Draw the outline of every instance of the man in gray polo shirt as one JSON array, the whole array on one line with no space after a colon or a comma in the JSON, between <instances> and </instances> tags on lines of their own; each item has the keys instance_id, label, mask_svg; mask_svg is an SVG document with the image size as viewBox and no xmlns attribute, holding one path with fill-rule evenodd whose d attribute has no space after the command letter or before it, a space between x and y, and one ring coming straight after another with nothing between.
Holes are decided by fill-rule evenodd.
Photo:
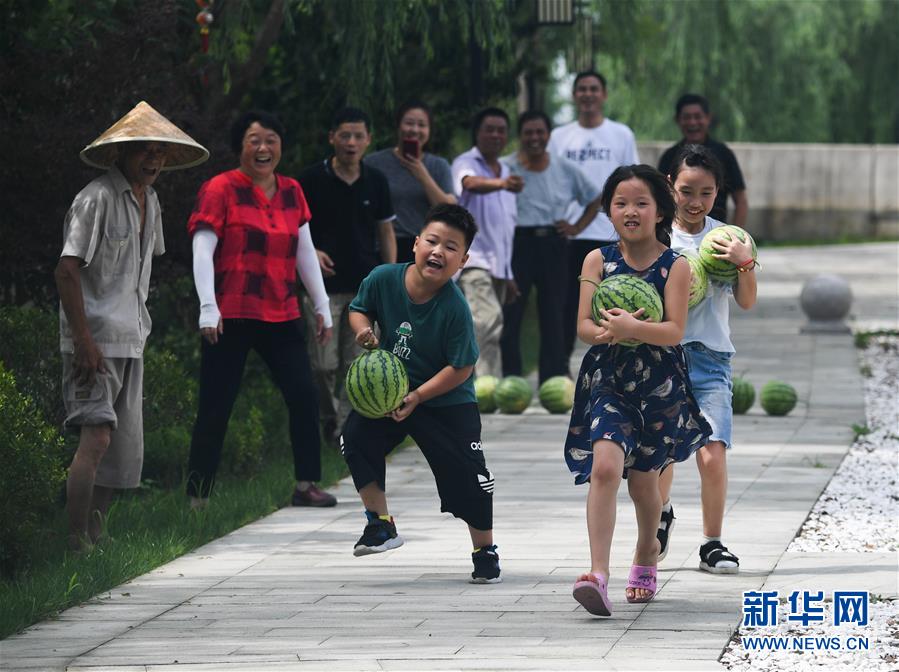
<instances>
[{"instance_id":1,"label":"man in gray polo shirt","mask_svg":"<svg viewBox=\"0 0 899 672\"><path fill-rule=\"evenodd\" d=\"M208 151L190 138L143 101L80 153L87 164L108 169L107 173L91 182L75 198L65 220L64 246L54 275L60 296L60 343L63 360L63 395L67 415L66 428L79 428L80 442L68 472L66 505L69 522L69 546L74 550L87 550L98 540L114 489L139 487L143 457L142 395L143 351L152 324L146 306L152 258L164 252L160 205L152 186L161 171L194 166L208 159Z\"/></svg>"}]
</instances>

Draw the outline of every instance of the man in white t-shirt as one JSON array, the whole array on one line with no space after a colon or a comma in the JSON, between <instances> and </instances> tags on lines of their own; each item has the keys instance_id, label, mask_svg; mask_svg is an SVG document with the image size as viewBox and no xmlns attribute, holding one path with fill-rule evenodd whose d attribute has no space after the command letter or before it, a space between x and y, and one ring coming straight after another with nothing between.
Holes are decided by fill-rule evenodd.
<instances>
[{"instance_id":1,"label":"man in white t-shirt","mask_svg":"<svg viewBox=\"0 0 899 672\"><path fill-rule=\"evenodd\" d=\"M629 127L604 116L604 105L607 98L606 79L597 71L585 71L576 75L573 87L573 96L578 115L577 120L553 129L548 149L551 154L562 156L577 163L600 191L610 174L619 166L639 163L634 133ZM569 242L569 268L564 319L564 342L569 359L575 343L579 284L577 280L585 257L592 250L614 242L618 237L610 220L604 212L600 212L586 229ZM567 213L567 221L577 221L584 208L573 201Z\"/></svg>"}]
</instances>

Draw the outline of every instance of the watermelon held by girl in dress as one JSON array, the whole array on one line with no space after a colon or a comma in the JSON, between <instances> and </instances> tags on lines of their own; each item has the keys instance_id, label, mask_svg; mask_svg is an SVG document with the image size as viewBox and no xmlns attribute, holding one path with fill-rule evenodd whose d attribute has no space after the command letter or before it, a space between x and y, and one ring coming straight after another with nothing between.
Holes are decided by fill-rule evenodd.
<instances>
[{"instance_id":1,"label":"watermelon held by girl in dress","mask_svg":"<svg viewBox=\"0 0 899 672\"><path fill-rule=\"evenodd\" d=\"M494 394L494 400L501 413L508 414L520 414L529 406L533 393L531 386L524 378L517 376L509 376L502 379L496 387Z\"/></svg>"},{"instance_id":2,"label":"watermelon held by girl in dress","mask_svg":"<svg viewBox=\"0 0 899 672\"><path fill-rule=\"evenodd\" d=\"M603 280L597 285L592 298L591 309L594 322L598 324L601 319L600 310L608 310L612 308L620 308L632 313L643 307L644 311L639 319L656 323L661 322L664 312L663 302L658 292L652 284L634 275L621 274L610 276ZM635 339L625 339L618 343L630 347L639 346L641 342ZM583 279L593 283L590 279Z\"/></svg>"},{"instance_id":3,"label":"watermelon held by girl in dress","mask_svg":"<svg viewBox=\"0 0 899 672\"><path fill-rule=\"evenodd\" d=\"M752 406L755 400L756 395L754 386L745 378L735 377L732 383L732 409L734 414L745 414Z\"/></svg>"},{"instance_id":4,"label":"watermelon held by girl in dress","mask_svg":"<svg viewBox=\"0 0 899 672\"><path fill-rule=\"evenodd\" d=\"M688 308L692 308L701 302L706 296L708 289L708 276L704 267L699 257L693 253L684 253L683 255L687 260L691 271L688 301Z\"/></svg>"},{"instance_id":5,"label":"watermelon held by girl in dress","mask_svg":"<svg viewBox=\"0 0 899 672\"><path fill-rule=\"evenodd\" d=\"M402 362L398 357L383 349L376 349L362 354L351 363L346 377L345 386L348 398L353 408L362 416L374 419L383 417L400 406L409 389L408 375Z\"/></svg>"},{"instance_id":6,"label":"watermelon held by girl in dress","mask_svg":"<svg viewBox=\"0 0 899 672\"><path fill-rule=\"evenodd\" d=\"M574 381L565 376L554 376L544 381L540 386L538 392L538 398L542 406L548 411L553 414L560 414L569 412L573 405L575 389Z\"/></svg>"},{"instance_id":7,"label":"watermelon held by girl in dress","mask_svg":"<svg viewBox=\"0 0 899 672\"><path fill-rule=\"evenodd\" d=\"M796 406L797 400L797 394L794 388L787 383L779 381L770 381L763 386L760 392L760 403L762 407L769 415L778 416L783 416L788 414Z\"/></svg>"},{"instance_id":8,"label":"watermelon held by girl in dress","mask_svg":"<svg viewBox=\"0 0 899 672\"><path fill-rule=\"evenodd\" d=\"M478 376L474 382L474 386L478 407L481 414L489 414L495 412L497 407L494 397L495 390L499 382L496 377L487 375L488 376Z\"/></svg>"},{"instance_id":9,"label":"watermelon held by girl in dress","mask_svg":"<svg viewBox=\"0 0 899 672\"><path fill-rule=\"evenodd\" d=\"M719 253L712 244L713 239L725 239L730 240L735 237L744 242L748 239L752 249L752 260L758 260L757 247L755 242L747 231L734 225L726 225L712 229L705 235L699 246L699 257L710 279L726 284L735 284L738 272L736 265L729 261L715 257Z\"/></svg>"}]
</instances>

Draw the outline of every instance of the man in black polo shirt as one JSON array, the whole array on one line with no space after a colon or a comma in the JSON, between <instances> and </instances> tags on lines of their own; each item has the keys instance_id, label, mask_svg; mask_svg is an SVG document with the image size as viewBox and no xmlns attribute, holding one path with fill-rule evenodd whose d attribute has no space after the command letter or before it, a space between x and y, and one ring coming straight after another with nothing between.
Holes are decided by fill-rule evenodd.
<instances>
[{"instance_id":1,"label":"man in black polo shirt","mask_svg":"<svg viewBox=\"0 0 899 672\"><path fill-rule=\"evenodd\" d=\"M680 142L666 150L659 162L659 169L665 176L669 174L676 157L685 144L700 144L706 146L720 161L724 169L724 183L719 190L710 217L722 222L727 222L727 200L729 195L733 200L735 208L732 224L745 228L748 211L748 204L744 179L735 155L726 145L709 137L709 128L711 120L709 101L699 94L685 94L679 98L676 104L675 120L682 132L683 138Z\"/></svg>"},{"instance_id":2,"label":"man in black polo shirt","mask_svg":"<svg viewBox=\"0 0 899 672\"><path fill-rule=\"evenodd\" d=\"M363 280L374 267L382 263L394 263L396 259L396 243L393 226L395 217L387 181L381 172L362 163L362 158L371 141L370 120L366 112L353 108L344 108L334 115L328 139L334 151L332 156L305 169L299 179L312 214L310 226L330 302L334 328L333 338L325 345L318 344L315 339L308 339L311 363L319 388L320 414L326 438L334 439L349 412L349 404L343 388L347 367L360 352L348 322L348 307ZM304 316L314 319L314 311L304 295Z\"/></svg>"}]
</instances>

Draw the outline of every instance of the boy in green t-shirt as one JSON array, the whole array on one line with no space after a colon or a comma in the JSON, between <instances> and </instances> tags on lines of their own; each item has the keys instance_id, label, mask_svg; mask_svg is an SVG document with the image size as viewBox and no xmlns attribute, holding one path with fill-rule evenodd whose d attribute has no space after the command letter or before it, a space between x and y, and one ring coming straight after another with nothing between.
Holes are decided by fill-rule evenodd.
<instances>
[{"instance_id":1,"label":"boy in green t-shirt","mask_svg":"<svg viewBox=\"0 0 899 672\"><path fill-rule=\"evenodd\" d=\"M350 306L349 322L360 345L371 350L380 346L404 361L411 387L401 406L383 418L368 419L353 411L347 419L340 439L341 449L366 510L367 524L353 551L356 556L383 552L404 544L388 511L385 492L386 456L408 434L416 441L434 473L443 512L449 512L468 523L474 549L472 583L500 583L499 561L492 535L493 476L486 466L481 441L481 423L473 386L473 372L478 353L471 314L465 297L451 279L464 264L477 227L471 215L461 206L441 204L428 211L423 229L414 243L414 263L382 265L368 275ZM379 324L381 341L374 335L373 322Z\"/></svg>"}]
</instances>

